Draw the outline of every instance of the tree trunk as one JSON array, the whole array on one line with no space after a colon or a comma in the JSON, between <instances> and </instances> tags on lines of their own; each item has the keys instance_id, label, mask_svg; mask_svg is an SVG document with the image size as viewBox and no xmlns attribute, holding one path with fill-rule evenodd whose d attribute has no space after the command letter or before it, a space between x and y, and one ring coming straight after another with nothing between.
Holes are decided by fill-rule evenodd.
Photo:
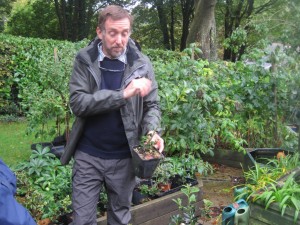
<instances>
[{"instance_id":1,"label":"tree trunk","mask_svg":"<svg viewBox=\"0 0 300 225\"><path fill-rule=\"evenodd\" d=\"M171 1L171 16L170 31L170 36L171 46L171 50L175 51L173 50L175 50L175 43L174 30L175 22L174 15L175 17L174 12L174 3L175 2Z\"/></svg>"},{"instance_id":2,"label":"tree trunk","mask_svg":"<svg viewBox=\"0 0 300 225\"><path fill-rule=\"evenodd\" d=\"M59 22L61 33L62 38L66 40L75 41L81 40L84 38L86 38L90 30L91 22L93 20L94 8L96 1L94 0L54 0L56 12Z\"/></svg>"},{"instance_id":3,"label":"tree trunk","mask_svg":"<svg viewBox=\"0 0 300 225\"><path fill-rule=\"evenodd\" d=\"M80 1L82 0L75 0L74 3L74 8L72 20L72 26L71 41L76 41L78 36L79 26L79 9Z\"/></svg>"},{"instance_id":4,"label":"tree trunk","mask_svg":"<svg viewBox=\"0 0 300 225\"><path fill-rule=\"evenodd\" d=\"M258 14L271 9L273 7L280 1L278 0L256 1L256 5L254 8L254 0L226 0L225 9L225 19L224 17L225 24L224 26L225 30L224 34L224 38L230 38L234 30L241 26L242 22L243 21L249 18L254 14ZM238 51L234 52L231 48L224 49L223 59L233 61L239 60L247 47L247 45L240 45ZM244 29L248 32L250 28L247 25Z\"/></svg>"},{"instance_id":5,"label":"tree trunk","mask_svg":"<svg viewBox=\"0 0 300 225\"><path fill-rule=\"evenodd\" d=\"M195 0L195 15L191 25L190 31L187 38L187 44L195 43L195 42L199 43L201 48L202 52L201 58L212 60L216 60L217 56L216 47L216 34L215 11L215 7L217 0Z\"/></svg>"},{"instance_id":6,"label":"tree trunk","mask_svg":"<svg viewBox=\"0 0 300 225\"><path fill-rule=\"evenodd\" d=\"M62 39L68 40L68 29L66 15L66 4L64 0L60 0L60 3L58 0L54 0L56 12L58 18L60 29Z\"/></svg>"},{"instance_id":7,"label":"tree trunk","mask_svg":"<svg viewBox=\"0 0 300 225\"><path fill-rule=\"evenodd\" d=\"M194 10L194 0L183 0L179 1L181 2L182 20L182 33L180 47L180 51L182 51L186 48L186 44L189 31L190 23L191 22Z\"/></svg>"},{"instance_id":8,"label":"tree trunk","mask_svg":"<svg viewBox=\"0 0 300 225\"><path fill-rule=\"evenodd\" d=\"M161 30L163 34L163 43L166 49L170 50L170 40L168 31L167 20L166 15L163 8L163 1L161 0L159 0L155 2L158 14L160 26Z\"/></svg>"}]
</instances>

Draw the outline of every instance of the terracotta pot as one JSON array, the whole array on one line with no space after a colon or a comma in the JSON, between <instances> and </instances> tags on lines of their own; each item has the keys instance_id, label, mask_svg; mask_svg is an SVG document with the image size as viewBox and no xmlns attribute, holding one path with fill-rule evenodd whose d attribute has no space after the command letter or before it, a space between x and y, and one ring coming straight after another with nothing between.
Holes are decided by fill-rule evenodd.
<instances>
[{"instance_id":1,"label":"terracotta pot","mask_svg":"<svg viewBox=\"0 0 300 225\"><path fill-rule=\"evenodd\" d=\"M51 222L52 221L48 218L44 219L38 221L38 225L49 225Z\"/></svg>"},{"instance_id":2,"label":"terracotta pot","mask_svg":"<svg viewBox=\"0 0 300 225\"><path fill-rule=\"evenodd\" d=\"M161 191L165 192L171 190L171 183L160 183L158 186Z\"/></svg>"}]
</instances>

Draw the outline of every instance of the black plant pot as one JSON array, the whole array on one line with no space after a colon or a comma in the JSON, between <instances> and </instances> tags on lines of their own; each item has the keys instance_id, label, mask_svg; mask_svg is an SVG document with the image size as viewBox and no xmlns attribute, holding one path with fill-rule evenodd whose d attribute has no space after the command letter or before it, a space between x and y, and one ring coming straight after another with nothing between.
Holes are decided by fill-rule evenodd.
<instances>
[{"instance_id":1,"label":"black plant pot","mask_svg":"<svg viewBox=\"0 0 300 225\"><path fill-rule=\"evenodd\" d=\"M149 196L145 194L143 194L139 191L141 190L135 189L133 191L132 199L132 203L135 205L141 204L142 203L148 200L146 199L149 199Z\"/></svg>"},{"instance_id":2,"label":"black plant pot","mask_svg":"<svg viewBox=\"0 0 300 225\"><path fill-rule=\"evenodd\" d=\"M140 178L144 179L148 179L151 178L160 161L162 157L162 154L160 158L147 159L142 159L139 155L134 149L132 152L131 150L132 155L132 159L134 168L135 175Z\"/></svg>"}]
</instances>

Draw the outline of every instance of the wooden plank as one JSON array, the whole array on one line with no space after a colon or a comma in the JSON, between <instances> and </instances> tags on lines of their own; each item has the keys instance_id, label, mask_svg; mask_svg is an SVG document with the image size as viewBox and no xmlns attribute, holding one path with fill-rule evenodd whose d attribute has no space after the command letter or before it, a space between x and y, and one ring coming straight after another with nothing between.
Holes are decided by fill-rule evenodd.
<instances>
[{"instance_id":1,"label":"wooden plank","mask_svg":"<svg viewBox=\"0 0 300 225\"><path fill-rule=\"evenodd\" d=\"M281 211L272 206L267 209L259 205L251 203L250 206L250 220L256 220L266 224L274 225L278 224L279 225L285 224L283 225L291 225L300 224L300 220L299 217L297 221L295 224L293 220L294 218L294 214L292 213L287 209L285 214L281 217Z\"/></svg>"},{"instance_id":2,"label":"wooden plank","mask_svg":"<svg viewBox=\"0 0 300 225\"><path fill-rule=\"evenodd\" d=\"M227 149L215 149L214 152L214 156L205 155L201 155L201 158L205 161L207 161L211 163L216 163L225 165L237 168L241 168L241 164L242 166L244 163L245 158L246 154L244 152L240 152Z\"/></svg>"},{"instance_id":3,"label":"wooden plank","mask_svg":"<svg viewBox=\"0 0 300 225\"><path fill-rule=\"evenodd\" d=\"M249 224L252 225L267 225L267 224L261 221L254 218L250 218L249 220Z\"/></svg>"},{"instance_id":4,"label":"wooden plank","mask_svg":"<svg viewBox=\"0 0 300 225\"><path fill-rule=\"evenodd\" d=\"M170 224L170 219L172 215L176 215L181 213L181 211L177 209L178 210L173 211L169 213L153 219L139 225L166 225ZM201 210L199 209L204 207L204 205L203 201L199 201L194 204L196 208L195 216L200 216ZM135 225L134 222L133 224Z\"/></svg>"},{"instance_id":5,"label":"wooden plank","mask_svg":"<svg viewBox=\"0 0 300 225\"><path fill-rule=\"evenodd\" d=\"M173 193L150 201L136 206L133 206L130 211L132 216L131 223L134 225L150 224L153 225L157 224L158 225L164 225L163 221L165 221L166 225L169 224L170 216L179 213L178 206L173 200L174 199L181 198L183 203L181 204L186 205L187 203L187 197L180 191ZM203 191L200 189L196 196L196 201L195 206L200 216L200 209L198 209L200 206L203 207ZM107 220L105 215L104 217L100 217L97 221L97 225L107 225Z\"/></svg>"},{"instance_id":6,"label":"wooden plank","mask_svg":"<svg viewBox=\"0 0 300 225\"><path fill-rule=\"evenodd\" d=\"M171 195L156 199L152 202L153 201L150 201L144 204L140 205L136 208L134 207L132 211L132 220L133 224L141 224L148 221L153 220L153 218L156 218L162 216L178 209L178 207L174 201L172 200L175 199L180 198L182 199L182 203L183 205L187 205L187 198L184 194L180 193L182 192L172 193ZM202 201L202 195L201 191L199 191L197 197L197 201Z\"/></svg>"}]
</instances>

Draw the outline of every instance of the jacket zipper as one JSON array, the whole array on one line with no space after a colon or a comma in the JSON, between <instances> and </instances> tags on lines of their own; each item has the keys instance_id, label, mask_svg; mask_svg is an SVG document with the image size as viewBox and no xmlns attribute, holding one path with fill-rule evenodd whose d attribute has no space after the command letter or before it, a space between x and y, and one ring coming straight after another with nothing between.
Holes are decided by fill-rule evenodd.
<instances>
[{"instance_id":1,"label":"jacket zipper","mask_svg":"<svg viewBox=\"0 0 300 225\"><path fill-rule=\"evenodd\" d=\"M147 64L141 64L141 65L134 69L131 74L126 77L127 78L123 80L122 85L123 86L126 82L129 78L130 79L132 74L140 68L146 65ZM141 76L137 77L135 78L141 78Z\"/></svg>"}]
</instances>

